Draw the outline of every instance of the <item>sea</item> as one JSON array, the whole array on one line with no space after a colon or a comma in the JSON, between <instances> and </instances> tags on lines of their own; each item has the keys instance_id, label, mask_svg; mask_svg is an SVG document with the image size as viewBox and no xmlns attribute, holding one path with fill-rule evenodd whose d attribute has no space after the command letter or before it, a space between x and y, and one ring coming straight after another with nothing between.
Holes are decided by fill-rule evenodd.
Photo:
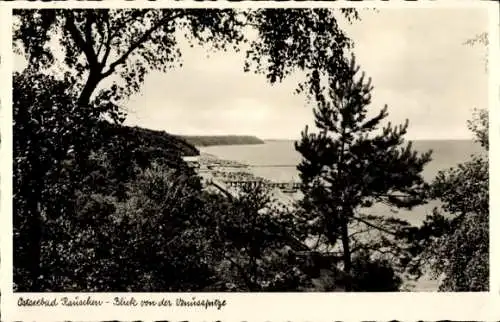
<instances>
[{"instance_id":1,"label":"sea","mask_svg":"<svg viewBox=\"0 0 500 322\"><path fill-rule=\"evenodd\" d=\"M247 164L254 175L275 181L286 182L299 180L297 166L301 159L301 155L294 149L294 140L267 140L264 144L246 145L234 145L199 147L200 152L214 155L221 159L235 161ZM422 153L432 150L432 159L425 167L422 174L426 181L430 182L435 178L439 171L446 170L459 164L470 160L472 155L485 154L483 148L477 143L472 140L417 140L412 142L414 149ZM408 210L395 210L383 205L375 205L365 211L375 215L395 217L406 220L413 225L421 225L427 215L431 213L434 207L439 207L438 201L431 201L427 204ZM437 291L438 282L429 277L425 277L416 284L414 291Z\"/></svg>"},{"instance_id":2,"label":"sea","mask_svg":"<svg viewBox=\"0 0 500 322\"><path fill-rule=\"evenodd\" d=\"M299 176L297 168L302 156L294 149L294 140L268 140L264 144L244 145L233 145L198 147L200 152L212 154L222 159L241 162L250 166L250 170L257 176L280 182L299 181ZM412 142L414 149L422 153L432 150L432 160L426 166L422 174L426 182L431 182L441 170L446 170L470 159L472 155L485 153L482 147L472 140L418 140ZM415 208L410 211L399 211L399 217L407 220L411 223L417 225L421 223L436 204L432 203ZM384 207L382 207L376 211L385 211Z\"/></svg>"}]
</instances>

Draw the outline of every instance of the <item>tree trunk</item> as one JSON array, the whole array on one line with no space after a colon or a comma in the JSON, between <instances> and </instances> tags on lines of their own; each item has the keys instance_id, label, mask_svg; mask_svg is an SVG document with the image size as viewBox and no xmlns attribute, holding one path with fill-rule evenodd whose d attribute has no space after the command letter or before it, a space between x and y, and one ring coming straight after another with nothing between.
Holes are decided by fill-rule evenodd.
<instances>
[{"instance_id":1,"label":"tree trunk","mask_svg":"<svg viewBox=\"0 0 500 322\"><path fill-rule=\"evenodd\" d=\"M86 82L84 87L79 97L78 102L80 106L85 106L89 104L90 102L91 97L97 86L102 79L102 77L99 70L90 70L89 75Z\"/></svg>"},{"instance_id":2,"label":"tree trunk","mask_svg":"<svg viewBox=\"0 0 500 322\"><path fill-rule=\"evenodd\" d=\"M348 292L352 291L352 275L351 277L352 269L351 254L349 241L348 222L348 218L344 213L341 222L342 227L341 228L341 237L343 249L344 271L346 275L345 280L345 291Z\"/></svg>"}]
</instances>

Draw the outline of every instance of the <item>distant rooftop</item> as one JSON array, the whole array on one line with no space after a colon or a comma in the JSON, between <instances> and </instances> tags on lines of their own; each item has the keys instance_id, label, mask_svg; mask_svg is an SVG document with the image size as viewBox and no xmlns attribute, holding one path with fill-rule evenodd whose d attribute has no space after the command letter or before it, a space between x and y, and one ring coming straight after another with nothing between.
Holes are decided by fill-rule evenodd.
<instances>
[{"instance_id":1,"label":"distant rooftop","mask_svg":"<svg viewBox=\"0 0 500 322\"><path fill-rule=\"evenodd\" d=\"M199 156L185 156L181 158L186 162L198 162L199 160Z\"/></svg>"}]
</instances>

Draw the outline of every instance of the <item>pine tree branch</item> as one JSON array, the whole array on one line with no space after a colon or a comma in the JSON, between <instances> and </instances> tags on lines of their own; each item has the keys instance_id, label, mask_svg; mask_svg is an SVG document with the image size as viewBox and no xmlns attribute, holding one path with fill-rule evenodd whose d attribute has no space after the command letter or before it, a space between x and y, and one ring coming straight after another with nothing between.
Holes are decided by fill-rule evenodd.
<instances>
[{"instance_id":1,"label":"pine tree branch","mask_svg":"<svg viewBox=\"0 0 500 322\"><path fill-rule=\"evenodd\" d=\"M367 229L363 230L358 230L354 232L349 235L349 238L351 238L357 235L370 232L372 230L370 229Z\"/></svg>"},{"instance_id":2,"label":"pine tree branch","mask_svg":"<svg viewBox=\"0 0 500 322\"><path fill-rule=\"evenodd\" d=\"M393 250L391 250L390 247L386 247L390 249L385 250L384 250L381 248L376 248L367 244L361 244L353 249L352 253L362 250L371 250L379 253L383 255L391 255L395 257L398 257L399 254Z\"/></svg>"},{"instance_id":3,"label":"pine tree branch","mask_svg":"<svg viewBox=\"0 0 500 322\"><path fill-rule=\"evenodd\" d=\"M351 216L351 218L363 223L371 227L384 232L390 234L394 236L398 236L398 234L397 233L384 228L376 225L366 220L356 216Z\"/></svg>"}]
</instances>

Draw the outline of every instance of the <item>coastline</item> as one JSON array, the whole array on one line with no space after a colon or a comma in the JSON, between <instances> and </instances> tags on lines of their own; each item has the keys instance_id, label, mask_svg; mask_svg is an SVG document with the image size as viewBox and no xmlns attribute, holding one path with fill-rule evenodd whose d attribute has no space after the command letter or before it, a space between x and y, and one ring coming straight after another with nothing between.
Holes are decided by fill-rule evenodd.
<instances>
[{"instance_id":1,"label":"coastline","mask_svg":"<svg viewBox=\"0 0 500 322\"><path fill-rule=\"evenodd\" d=\"M223 185L228 182L235 181L258 182L270 187L273 181L256 175L252 171L250 165L236 161L223 159L213 154L200 151L199 161L200 163L200 174L206 183L214 180ZM408 280L404 280L402 287L408 290L420 292L434 292L438 290L439 280L432 277L427 273L416 281ZM278 188L269 190L273 195L275 201L284 206L289 207L294 207L295 202L301 197L297 194L290 194L280 193ZM220 190L221 188L219 185L217 185Z\"/></svg>"},{"instance_id":2,"label":"coastline","mask_svg":"<svg viewBox=\"0 0 500 322\"><path fill-rule=\"evenodd\" d=\"M213 177L223 181L246 181L267 183L271 183L271 181L265 178L257 176L250 170L250 166L247 164L235 161L222 159L212 154L201 152L199 160L200 164L200 172L209 172Z\"/></svg>"},{"instance_id":3,"label":"coastline","mask_svg":"<svg viewBox=\"0 0 500 322\"><path fill-rule=\"evenodd\" d=\"M226 195L237 196L240 192L242 187L249 184L255 186L259 185L263 186L265 191L271 195L271 199L273 204L278 206L285 207L291 210L296 206L296 202L302 197L298 183L291 182L278 182L256 175L251 169L250 165L240 162L230 160L226 160L209 153L200 152L199 161L199 174L205 187L209 188L213 186L220 192Z\"/></svg>"}]
</instances>

